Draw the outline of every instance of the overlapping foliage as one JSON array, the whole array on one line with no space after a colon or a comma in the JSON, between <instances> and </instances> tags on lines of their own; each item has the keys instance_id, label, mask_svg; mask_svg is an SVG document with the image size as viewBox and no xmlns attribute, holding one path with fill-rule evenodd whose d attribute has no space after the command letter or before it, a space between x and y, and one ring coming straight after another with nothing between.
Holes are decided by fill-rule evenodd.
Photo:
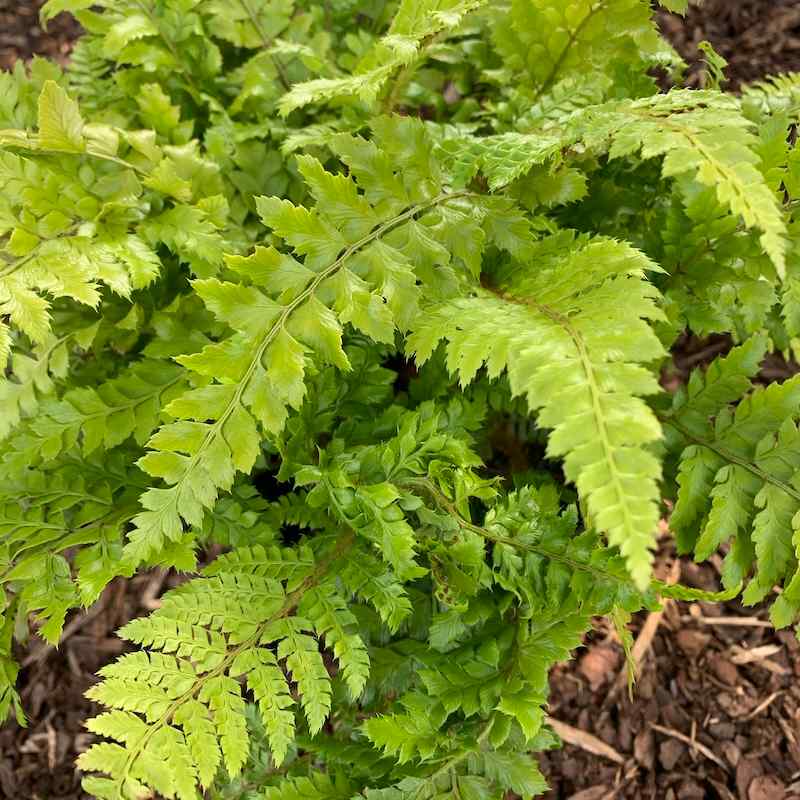
<instances>
[{"instance_id":1,"label":"overlapping foliage","mask_svg":"<svg viewBox=\"0 0 800 800\"><path fill-rule=\"evenodd\" d=\"M73 12L86 29L65 72L42 60L0 75L0 578L0 716L23 720L16 655L29 628L56 644L69 612L95 603L109 582L157 565L194 575L164 595L159 609L121 629L132 650L105 668L89 694L103 709L87 724L97 740L79 759L88 792L105 799L236 797L402 800L529 798L546 789L534 753L558 744L546 721L548 669L579 646L595 615L611 615L617 625L665 596L701 596L652 578L658 523L669 506L678 549L702 559L724 551L723 594L757 603L782 586L771 610L775 625L794 625L800 615L800 385L796 378L763 386L759 368L767 354L794 356L800 335L799 162L790 131L800 115L798 76L780 76L728 97L712 73L704 91L658 91L654 69L680 85L682 62L657 33L647 0L369 0L113 0L48 0L42 19ZM723 334L731 351L674 389L669 351L686 334ZM661 3L680 14L686 2Z\"/></svg>"}]
</instances>

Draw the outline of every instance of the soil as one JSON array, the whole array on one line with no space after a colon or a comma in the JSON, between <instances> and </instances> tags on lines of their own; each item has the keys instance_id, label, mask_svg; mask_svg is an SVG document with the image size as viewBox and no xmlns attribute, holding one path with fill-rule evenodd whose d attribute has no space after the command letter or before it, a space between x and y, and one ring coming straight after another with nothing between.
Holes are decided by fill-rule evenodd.
<instances>
[{"instance_id":1,"label":"soil","mask_svg":"<svg viewBox=\"0 0 800 800\"><path fill-rule=\"evenodd\" d=\"M542 767L553 787L546 800L800 800L800 645L792 631L773 632L762 608L745 609L735 602L722 605L668 603L642 661L632 700L620 680L626 665L616 633L601 620L574 660L552 671L550 714L568 727L565 737L575 742L542 757ZM153 571L109 586L98 604L88 613L71 617L59 650L34 641L24 653L20 684L30 723L26 730L12 723L0 728L0 798L7 800L86 800L73 759L93 740L82 724L96 710L84 696L99 668L124 650L114 631L128 620L154 608L159 594L177 579ZM728 75L733 89L771 73L800 70L800 0L707 0L701 8L693 8L685 19L662 12L662 28L690 65L689 84L701 86L703 72L697 44L706 38L730 63ZM64 62L79 28L66 14L54 19L45 32L37 22L41 0L0 0L0 69L39 54ZM725 351L730 343L722 339L683 342L673 380L682 380L689 369ZM680 564L681 582L711 590L719 584L714 563L700 566L687 562ZM767 366L764 379L781 379L797 371L797 366L778 363ZM635 637L651 629L656 619L641 615L631 625ZM662 556L661 573L670 571L670 558ZM606 755L594 754L600 744Z\"/></svg>"}]
</instances>

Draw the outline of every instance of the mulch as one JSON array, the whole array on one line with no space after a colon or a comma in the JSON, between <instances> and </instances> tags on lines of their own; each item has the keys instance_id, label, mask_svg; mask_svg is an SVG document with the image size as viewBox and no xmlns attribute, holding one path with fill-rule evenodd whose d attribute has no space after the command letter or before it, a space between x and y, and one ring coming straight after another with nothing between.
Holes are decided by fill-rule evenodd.
<instances>
[{"instance_id":1,"label":"mulch","mask_svg":"<svg viewBox=\"0 0 800 800\"><path fill-rule=\"evenodd\" d=\"M595 800L792 800L800 797L800 643L792 631L772 631L765 608L745 609L737 602L722 604L698 603L667 603L655 636L640 669L631 700L627 693L625 656L615 631L601 620L574 661L555 668L551 674L551 716L610 747L612 756L593 755L591 739L546 754L541 762L552 788L546 799ZM681 562L681 582L712 591L719 583L714 566ZM634 625L634 636L639 636L647 616L641 614Z\"/></svg>"},{"instance_id":2,"label":"mulch","mask_svg":"<svg viewBox=\"0 0 800 800\"><path fill-rule=\"evenodd\" d=\"M701 5L691 8L685 19L676 14L660 13L662 30L680 53L692 66L688 83L695 86L700 86L703 56L697 45L706 39L729 63L727 88L737 90L742 84L757 80L767 75L800 70L800 2L796 0L706 0Z\"/></svg>"},{"instance_id":3,"label":"mulch","mask_svg":"<svg viewBox=\"0 0 800 800\"><path fill-rule=\"evenodd\" d=\"M85 721L100 709L83 695L96 682L98 670L128 649L128 645L114 634L118 629L133 618L149 613L156 608L160 594L181 581L180 577L151 569L127 581L119 579L110 584L96 604L86 613L72 615L68 621L58 650L37 639L19 653L22 668L19 681L24 707L29 719L29 727L23 728L12 722L0 728L0 798L7 800L91 800L80 788L81 777L74 761L95 739L84 727Z\"/></svg>"},{"instance_id":4,"label":"mulch","mask_svg":"<svg viewBox=\"0 0 800 800\"><path fill-rule=\"evenodd\" d=\"M552 786L546 800L800 800L800 645L792 631L775 632L765 624L764 608L746 609L736 602L721 605L668 603L641 665L632 700L619 682L626 666L617 634L601 620L574 660L552 670L550 714L570 728L572 744L542 756L542 767ZM0 728L0 798L7 800L86 800L73 759L93 741L82 722L98 710L83 696L100 667L124 651L114 631L128 620L154 608L159 593L174 583L176 577L150 571L127 582L114 582L91 612L70 618L67 637L58 650L33 642L24 654L20 684L31 726L24 730L12 723ZM707 0L702 8L693 8L685 19L662 12L661 27L690 65L689 84L702 85L702 59L697 44L706 39L730 62L729 75L732 90L771 73L800 70L800 0ZM38 53L64 62L79 28L63 14L43 31L36 20L41 0L0 0L0 69ZM722 338L684 344L674 379L730 346ZM715 564L680 563L681 581L708 590L719 585ZM647 624L647 615L638 615L631 627L636 638ZM786 377L786 364L775 364L773 379ZM663 557L661 570L669 571L669 557ZM605 755L593 754L599 745L605 748Z\"/></svg>"},{"instance_id":5,"label":"mulch","mask_svg":"<svg viewBox=\"0 0 800 800\"><path fill-rule=\"evenodd\" d=\"M18 59L28 60L35 55L41 55L63 64L67 61L72 44L80 32L80 27L69 14L60 14L48 24L46 31L39 23L39 8L44 4L44 0L0 0L0 69L11 69Z\"/></svg>"}]
</instances>

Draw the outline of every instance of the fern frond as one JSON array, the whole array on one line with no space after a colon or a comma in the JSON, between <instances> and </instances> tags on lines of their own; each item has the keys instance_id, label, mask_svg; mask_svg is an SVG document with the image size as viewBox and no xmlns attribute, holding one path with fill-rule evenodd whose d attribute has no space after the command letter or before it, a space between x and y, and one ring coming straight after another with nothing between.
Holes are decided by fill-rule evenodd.
<instances>
[{"instance_id":1,"label":"fern frond","mask_svg":"<svg viewBox=\"0 0 800 800\"><path fill-rule=\"evenodd\" d=\"M163 406L185 387L185 371L176 365L146 358L121 375L94 388L75 389L66 393L60 401L50 400L41 405L35 418L26 423L4 446L0 471L10 475L20 474L29 468L54 459L74 447L79 447L85 457L100 449L111 450L132 436L142 445L159 423Z\"/></svg>"},{"instance_id":2,"label":"fern frond","mask_svg":"<svg viewBox=\"0 0 800 800\"><path fill-rule=\"evenodd\" d=\"M580 645L597 614L610 617L629 656L631 616L667 597L696 602L769 599L776 626L800 621L800 376L765 386L780 353L800 352L800 158L790 129L800 118L797 76L780 76L732 96L721 92L723 61L709 50L709 90L659 92L653 68L666 69L677 86L685 65L655 27L658 6L685 13L687 0L46 0L41 19L73 12L86 33L64 70L39 58L0 75L0 713L21 721L18 648L28 626L55 645L70 610L95 602L110 580L153 567L188 573L151 614L125 623L123 654L104 668L88 696L104 708L88 725L94 743L79 759L85 791L101 800L184 800L259 795L273 800L528 800L547 790L535 754L559 744L547 718L549 673ZM650 576L662 505L675 499L671 520L680 552L725 556L721 591L666 585ZM683 331L731 351L685 381L673 346Z\"/></svg>"},{"instance_id":3,"label":"fern frond","mask_svg":"<svg viewBox=\"0 0 800 800\"><path fill-rule=\"evenodd\" d=\"M509 496L489 512L482 526L489 541L494 541L493 554L496 581L505 589L518 595L540 613L566 603L570 599L579 607L602 609L608 614L616 607L632 610L640 608L645 600L631 583L624 560L611 549L600 546L595 532L575 533L576 519L572 514L548 507L541 494L527 488Z\"/></svg>"},{"instance_id":4,"label":"fern frond","mask_svg":"<svg viewBox=\"0 0 800 800\"><path fill-rule=\"evenodd\" d=\"M76 95L82 109L91 113L95 113L109 107L115 100L119 102L125 97L111 76L111 65L103 53L102 40L91 36L83 36L75 44L70 53L69 88Z\"/></svg>"},{"instance_id":5,"label":"fern frond","mask_svg":"<svg viewBox=\"0 0 800 800\"><path fill-rule=\"evenodd\" d=\"M685 91L673 91L668 94L594 110L587 110L585 117L578 122L578 133L590 149L610 146L609 155L615 158L641 153L644 158L664 156L662 175L669 177L691 174L699 183L714 189L720 202L743 219L746 227L761 230L761 243L780 276L784 275L787 246L785 221L777 200L758 168L757 142L736 101L718 93L709 92L700 97Z\"/></svg>"},{"instance_id":6,"label":"fern frond","mask_svg":"<svg viewBox=\"0 0 800 800\"><path fill-rule=\"evenodd\" d=\"M138 464L153 477L163 478L169 487L150 489L142 498L144 509L137 517L126 552L142 559L183 534L182 520L197 527L221 490L230 489L237 471L250 472L258 454L262 434L277 435L283 429L290 409L300 408L306 394L305 375L311 358L347 371L350 365L342 346L342 326L348 322L377 341L392 342L395 329L406 330L416 314L420 295L417 280L429 281L433 290L453 279L450 253L444 245L474 230L482 243L484 236L463 194L447 190L430 152L430 146L419 123L398 118L375 123L376 144L345 135L336 139L333 146L350 169L349 177L327 173L315 159L304 156L300 166L318 204L310 210L276 198L258 198L260 216L293 250L297 257L261 246L250 257L229 256L228 265L250 284L223 282L215 278L195 281L194 288L217 318L235 331L234 335L177 361L208 383L174 400L166 409L177 421L162 427L149 442L150 451Z\"/></svg>"},{"instance_id":7,"label":"fern frond","mask_svg":"<svg viewBox=\"0 0 800 800\"><path fill-rule=\"evenodd\" d=\"M475 289L473 296L434 306L409 338L408 349L421 364L429 359L440 340L447 340L447 368L467 386L485 363L490 379L507 370L514 395L525 395L541 426L553 429L548 444L549 455L565 458L565 471L586 501L591 523L621 550L639 587L648 585L651 555L658 518L658 480L661 468L647 447L662 435L657 419L639 397L659 391L654 376L644 365L660 357L662 349L646 320L660 319L657 290L644 280L644 272L658 268L642 254L629 246L614 241L575 239L567 232L541 243L536 274L527 274L520 268L507 273L494 291Z\"/></svg>"},{"instance_id":8,"label":"fern frond","mask_svg":"<svg viewBox=\"0 0 800 800\"><path fill-rule=\"evenodd\" d=\"M51 298L65 297L97 310L104 286L124 299L152 284L160 276L162 265L156 249L163 243L192 266L196 274L212 274L222 263L223 239L220 233L228 211L217 166L201 157L195 144L158 147L154 132L128 131L84 121L76 103L54 80L45 81L38 102L37 132L15 129L0 131L0 177L5 188L0 215L0 236L6 238L0 256L0 313L35 344L43 344L50 330ZM0 325L0 358L10 349L6 324ZM160 213L147 217L134 209L153 200ZM163 209L165 197L178 202L174 207Z\"/></svg>"},{"instance_id":9,"label":"fern frond","mask_svg":"<svg viewBox=\"0 0 800 800\"><path fill-rule=\"evenodd\" d=\"M132 566L121 559L122 531L135 509L136 489L126 487L124 480L110 474L99 480L88 480L80 471L64 467L56 474L30 473L22 479L10 482L0 490L0 582L10 588L27 611L35 612L42 625L38 632L49 641L56 644L67 612L76 605L93 603L110 580L117 575L130 573ZM74 557L75 577L65 554L80 548Z\"/></svg>"},{"instance_id":10,"label":"fern frond","mask_svg":"<svg viewBox=\"0 0 800 800\"><path fill-rule=\"evenodd\" d=\"M800 113L800 73L795 72L771 76L763 80L742 87L742 105L746 114L757 121L769 116L777 114L785 114L790 119L796 119Z\"/></svg>"},{"instance_id":11,"label":"fern frond","mask_svg":"<svg viewBox=\"0 0 800 800\"><path fill-rule=\"evenodd\" d=\"M424 46L434 37L456 28L468 14L484 5L486 0L403 0L388 31L361 60L353 74L343 78L323 78L296 84L280 101L279 108L282 115L312 103L326 102L341 97L355 97L366 103L372 103L395 72L418 59Z\"/></svg>"},{"instance_id":12,"label":"fern frond","mask_svg":"<svg viewBox=\"0 0 800 800\"><path fill-rule=\"evenodd\" d=\"M401 700L402 711L368 720L364 726L365 733L375 746L391 754L402 764L414 759L419 765L406 769L408 777L400 778L393 786L382 789L367 789L363 795L370 800L415 800L419 798L457 797L474 792L479 796L493 796L499 787L509 788L523 798L531 798L546 791L547 785L530 753L525 752L526 738L512 735L501 714L494 714L483 727L469 723L454 727L450 732L450 740L445 744L437 734L437 726L442 724L447 716L424 696L411 694ZM496 741L500 746L491 747L493 727L499 730Z\"/></svg>"},{"instance_id":13,"label":"fern frond","mask_svg":"<svg viewBox=\"0 0 800 800\"><path fill-rule=\"evenodd\" d=\"M332 650L343 671L344 679L351 697L355 700L361 695L369 674L369 657L365 646L357 632L358 626L356 618L349 609L343 597L329 594L323 589L311 589L304 597L299 608L299 613L305 615L314 622L314 630Z\"/></svg>"},{"instance_id":14,"label":"fern frond","mask_svg":"<svg viewBox=\"0 0 800 800\"><path fill-rule=\"evenodd\" d=\"M17 678L21 667L12 654L12 645L17 604L5 598L3 607L0 611L0 722L4 722L13 714L20 727L25 727L27 723L20 696L16 688Z\"/></svg>"},{"instance_id":15,"label":"fern frond","mask_svg":"<svg viewBox=\"0 0 800 800\"><path fill-rule=\"evenodd\" d=\"M722 408L739 400L749 389L768 351L769 339L764 333L751 338L725 356L715 359L705 371L696 370L692 372L685 387L680 387L673 399L673 409L680 424L699 435L707 430L709 422Z\"/></svg>"},{"instance_id":16,"label":"fern frond","mask_svg":"<svg viewBox=\"0 0 800 800\"><path fill-rule=\"evenodd\" d=\"M411 694L400 700L403 711L389 715L373 717L364 723L364 732L374 746L403 764L415 758L427 760L432 757L440 745L438 734L447 716L446 710L437 706L435 701L421 694Z\"/></svg>"},{"instance_id":17,"label":"fern frond","mask_svg":"<svg viewBox=\"0 0 800 800\"><path fill-rule=\"evenodd\" d=\"M218 557L205 571L206 575L230 574L255 575L285 582L288 590L292 591L302 584L312 571L315 563L313 553L310 548L287 549L273 546L267 548L258 545L247 548L240 548Z\"/></svg>"},{"instance_id":18,"label":"fern frond","mask_svg":"<svg viewBox=\"0 0 800 800\"><path fill-rule=\"evenodd\" d=\"M289 24L292 14L294 4L293 0L270 0L266 3L256 3L251 0L236 0L232 3L222 0L212 0L204 9L210 16L210 33L238 47L253 48L261 48L271 42L284 31Z\"/></svg>"},{"instance_id":19,"label":"fern frond","mask_svg":"<svg viewBox=\"0 0 800 800\"><path fill-rule=\"evenodd\" d=\"M56 391L56 382L64 378L68 372L70 357L76 349L85 350L89 348L97 332L98 326L94 324L83 328L70 331L60 336L50 333L45 334L42 343L34 346L29 354L17 351L12 354L10 360L10 375L0 375L0 404L4 410L0 419L0 442L18 427L23 420L36 414L43 399ZM3 327L0 321L0 332Z\"/></svg>"},{"instance_id":20,"label":"fern frond","mask_svg":"<svg viewBox=\"0 0 800 800\"><path fill-rule=\"evenodd\" d=\"M35 342L41 342L49 327L48 303L38 293L46 292L55 297L67 296L95 308L100 300L99 285L101 281L123 297L150 284L158 275L161 261L134 232L121 234L107 220L98 225L103 203L111 200L99 174L88 186L80 178L77 159L67 167L38 158L0 151L0 174L4 179L4 200L0 234L10 234L4 248L7 254L0 270L0 313L7 314L18 327ZM0 131L0 147L93 156L129 167L133 166L116 157L120 136L111 128L85 124L75 103L54 81L46 81L39 98L37 135L31 140L24 131ZM118 184L116 201L128 206L137 189L130 180Z\"/></svg>"},{"instance_id":21,"label":"fern frond","mask_svg":"<svg viewBox=\"0 0 800 800\"><path fill-rule=\"evenodd\" d=\"M536 98L547 93L558 80L571 72L594 72L607 69L610 62L624 53L632 39L640 39L654 30L649 4L638 0L579 0L567 4L553 0L533 4L528 0L512 0L499 6L492 14L492 36L495 47L512 74L523 75L524 84L534 89Z\"/></svg>"},{"instance_id":22,"label":"fern frond","mask_svg":"<svg viewBox=\"0 0 800 800\"><path fill-rule=\"evenodd\" d=\"M784 581L790 586L797 569L798 529L800 494L794 487L800 467L800 434L797 423L800 406L800 382L793 378L781 384L755 388L740 401L736 390L753 376L766 347L765 339L749 341L710 366L706 379L696 374L692 377L694 392L676 397L672 412L662 418L683 440L678 476L679 492L671 521L683 550L693 549L698 559L706 558L733 537L733 543L724 563L723 580L730 589L742 582L754 566L757 571L745 589L744 602L753 603L764 599L775 584ZM772 609L774 622L788 625L800 610L792 592L786 589Z\"/></svg>"},{"instance_id":23,"label":"fern frond","mask_svg":"<svg viewBox=\"0 0 800 800\"><path fill-rule=\"evenodd\" d=\"M392 633L396 632L402 623L412 612L411 602L402 585L385 565L368 554L363 554L358 560L352 560L347 563L340 577L347 589L358 598L372 605Z\"/></svg>"},{"instance_id":24,"label":"fern frond","mask_svg":"<svg viewBox=\"0 0 800 800\"><path fill-rule=\"evenodd\" d=\"M332 646L352 691L366 679L365 651L343 599L338 597L324 573L349 545L345 539L324 559L315 561L310 550L290 551L255 549L234 551L215 564L206 576L197 578L165 595L162 605L151 617L134 620L121 630L122 637L147 647L147 651L129 654L101 671L103 682L89 690L88 696L111 709L109 713L134 712L141 735L130 737L131 726L106 725L107 715L100 715L97 730L121 743L95 745L79 759L85 770L105 772L111 776L98 796L109 798L136 798L135 786L151 786L167 797L196 798L197 787L208 787L220 763L232 777L240 772L246 758L249 738L245 724L243 690L237 679L243 677L259 705L275 764L281 764L295 736L294 701L287 682L287 671L298 688L299 699L312 734L319 731L331 707L331 682L312 630L318 631ZM182 773L153 773L151 766L154 759L181 762ZM293 616L298 607L310 617ZM119 755L104 759L109 748Z\"/></svg>"},{"instance_id":25,"label":"fern frond","mask_svg":"<svg viewBox=\"0 0 800 800\"><path fill-rule=\"evenodd\" d=\"M285 780L278 786L265 788L264 800L351 800L354 795L354 786L342 775L331 776L321 772L316 772L307 777L299 777Z\"/></svg>"},{"instance_id":26,"label":"fern frond","mask_svg":"<svg viewBox=\"0 0 800 800\"><path fill-rule=\"evenodd\" d=\"M784 275L787 247L786 224L777 200L758 168L757 142L750 123L742 113L736 100L718 92L694 92L674 90L669 93L635 100L615 101L581 109L566 120L560 129L531 133L509 133L491 137L462 139L449 142L445 149L461 180L466 182L480 169L494 189L498 189L527 173L532 167L551 161L566 148L580 145L597 154L607 153L613 159L640 155L644 159L663 157L662 174L667 178L689 175L715 191L720 203L742 218L746 227L761 230L761 242L780 275Z\"/></svg>"}]
</instances>

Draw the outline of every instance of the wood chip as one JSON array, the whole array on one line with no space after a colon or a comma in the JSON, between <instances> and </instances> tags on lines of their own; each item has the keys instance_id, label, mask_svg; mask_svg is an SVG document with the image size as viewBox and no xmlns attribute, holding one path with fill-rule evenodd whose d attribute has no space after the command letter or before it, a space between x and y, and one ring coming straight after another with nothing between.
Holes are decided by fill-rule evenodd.
<instances>
[{"instance_id":1,"label":"wood chip","mask_svg":"<svg viewBox=\"0 0 800 800\"><path fill-rule=\"evenodd\" d=\"M693 621L701 625L718 626L745 627L751 627L772 628L773 626L769 621L760 619L756 617L746 617L730 616L712 617L684 615L681 619L688 622Z\"/></svg>"},{"instance_id":2,"label":"wood chip","mask_svg":"<svg viewBox=\"0 0 800 800\"><path fill-rule=\"evenodd\" d=\"M734 794L723 784L708 777L706 779L714 788L721 800L737 800Z\"/></svg>"},{"instance_id":3,"label":"wood chip","mask_svg":"<svg viewBox=\"0 0 800 800\"><path fill-rule=\"evenodd\" d=\"M567 800L605 800L608 794L611 790L606 785L597 785L599 786L590 787L570 796Z\"/></svg>"},{"instance_id":4,"label":"wood chip","mask_svg":"<svg viewBox=\"0 0 800 800\"><path fill-rule=\"evenodd\" d=\"M792 745L797 745L797 740L794 732L791 727L786 720L782 717L778 717L778 722L782 729L788 741Z\"/></svg>"},{"instance_id":5,"label":"wood chip","mask_svg":"<svg viewBox=\"0 0 800 800\"><path fill-rule=\"evenodd\" d=\"M678 740L684 743L718 765L727 772L729 769L727 765L707 747L700 742L689 737L676 730L664 727L655 723L651 723L651 727L655 730L663 734Z\"/></svg>"},{"instance_id":6,"label":"wood chip","mask_svg":"<svg viewBox=\"0 0 800 800\"><path fill-rule=\"evenodd\" d=\"M141 595L140 605L151 612L161 607L162 603L159 597L165 581L169 573L167 569L156 569L153 574Z\"/></svg>"},{"instance_id":7,"label":"wood chip","mask_svg":"<svg viewBox=\"0 0 800 800\"><path fill-rule=\"evenodd\" d=\"M768 697L751 712L743 718L746 721L750 720L762 713L767 708L781 695L784 694L782 690L775 692Z\"/></svg>"},{"instance_id":8,"label":"wood chip","mask_svg":"<svg viewBox=\"0 0 800 800\"><path fill-rule=\"evenodd\" d=\"M776 777L772 775L763 775L755 778L750 785L747 796L748 800L783 800L786 794L786 790L784 784Z\"/></svg>"},{"instance_id":9,"label":"wood chip","mask_svg":"<svg viewBox=\"0 0 800 800\"><path fill-rule=\"evenodd\" d=\"M601 756L621 765L625 763L625 758L614 749L594 735L549 717L547 722L564 742L578 747L594 755Z\"/></svg>"},{"instance_id":10,"label":"wood chip","mask_svg":"<svg viewBox=\"0 0 800 800\"><path fill-rule=\"evenodd\" d=\"M754 664L770 671L776 674L784 675L790 673L787 668L773 661L769 660L771 656L776 655L784 648L780 645L771 644L753 648L747 649L736 646L732 647L730 651L730 660L735 664L741 665L748 664Z\"/></svg>"},{"instance_id":11,"label":"wood chip","mask_svg":"<svg viewBox=\"0 0 800 800\"><path fill-rule=\"evenodd\" d=\"M732 662L740 665L762 660L778 653L783 649L781 645L771 644L748 649L737 646L731 647L730 656Z\"/></svg>"}]
</instances>

